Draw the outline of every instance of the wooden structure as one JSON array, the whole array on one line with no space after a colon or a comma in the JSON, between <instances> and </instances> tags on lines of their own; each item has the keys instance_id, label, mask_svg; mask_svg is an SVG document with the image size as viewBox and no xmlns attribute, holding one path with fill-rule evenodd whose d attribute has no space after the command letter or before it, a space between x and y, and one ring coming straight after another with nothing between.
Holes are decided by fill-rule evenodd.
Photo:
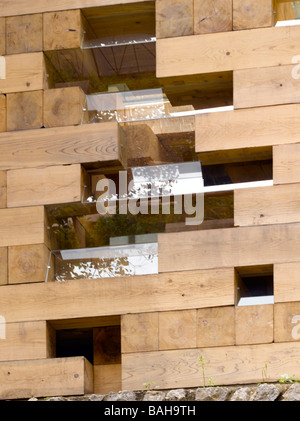
<instances>
[{"instance_id":1,"label":"wooden structure","mask_svg":"<svg viewBox=\"0 0 300 421\"><path fill-rule=\"evenodd\" d=\"M300 25L280 26L278 22L300 18L291 2L284 0L58 0L48 1L0 0L0 399L22 399L34 396L67 395L141 389L145 383L153 382L161 389L203 386L200 357L204 360L207 379L211 377L215 385L258 383L263 380L276 381L285 373L300 375L298 364L300 356L300 169ZM168 221L162 230L157 229L158 273L81 279L69 279L59 282L55 276L56 245L52 233L53 226L61 242L71 241L57 221L62 218L72 225L76 238L74 249L88 249L96 239L91 227L97 212L85 199L94 190L97 182L131 166L201 161L204 181L211 180L210 185L243 183L271 179L273 184L204 194L204 222L198 226L186 226L182 219ZM176 118L157 118L139 121L136 107L119 106L118 92L160 88L168 98L159 104L164 113L175 113ZM103 112L96 116L88 110L88 97L97 93L114 94L113 119ZM209 108L230 107L213 114ZM267 376L262 380L262 370L267 367Z\"/></svg>"}]
</instances>

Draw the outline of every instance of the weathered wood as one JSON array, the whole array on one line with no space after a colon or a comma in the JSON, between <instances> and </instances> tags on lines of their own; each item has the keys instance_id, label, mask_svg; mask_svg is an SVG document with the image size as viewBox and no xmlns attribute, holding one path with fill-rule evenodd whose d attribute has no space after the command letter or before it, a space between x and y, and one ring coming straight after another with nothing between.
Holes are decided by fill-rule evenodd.
<instances>
[{"instance_id":1,"label":"weathered wood","mask_svg":"<svg viewBox=\"0 0 300 421\"><path fill-rule=\"evenodd\" d=\"M255 28L268 27L273 26L274 19L273 12L273 0L233 0L233 30L239 30Z\"/></svg>"},{"instance_id":2,"label":"weathered wood","mask_svg":"<svg viewBox=\"0 0 300 421\"><path fill-rule=\"evenodd\" d=\"M194 34L199 34L232 31L232 0L218 0L217 2L213 0L194 0Z\"/></svg>"},{"instance_id":3,"label":"weathered wood","mask_svg":"<svg viewBox=\"0 0 300 421\"><path fill-rule=\"evenodd\" d=\"M16 54L4 56L6 65L6 79L0 79L0 93L10 93L41 90L44 89L45 79L44 58L42 52L34 52L32 53Z\"/></svg>"},{"instance_id":4,"label":"weathered wood","mask_svg":"<svg viewBox=\"0 0 300 421\"><path fill-rule=\"evenodd\" d=\"M6 95L0 94L0 132L3 132L7 130L7 110L6 99Z\"/></svg>"},{"instance_id":5,"label":"weathered wood","mask_svg":"<svg viewBox=\"0 0 300 421\"><path fill-rule=\"evenodd\" d=\"M23 92L11 93L7 94L7 131L25 130L32 129L37 129L43 127L43 90L37 91Z\"/></svg>"},{"instance_id":6,"label":"weathered wood","mask_svg":"<svg viewBox=\"0 0 300 421\"><path fill-rule=\"evenodd\" d=\"M300 337L300 302L293 302L291 303L275 303L274 308L274 342L286 342L299 341Z\"/></svg>"},{"instance_id":7,"label":"weathered wood","mask_svg":"<svg viewBox=\"0 0 300 421\"><path fill-rule=\"evenodd\" d=\"M52 320L51 325L56 330L80 328L85 328L109 326L119 326L121 321L120 316L109 316L103 317L96 317L78 318L80 319L74 318L68 319Z\"/></svg>"},{"instance_id":8,"label":"weathered wood","mask_svg":"<svg viewBox=\"0 0 300 421\"><path fill-rule=\"evenodd\" d=\"M197 152L219 151L255 147L262 147L290 143L294 143L299 141L299 129L300 125L298 117L300 109L300 104L290 104L274 106L254 108L203 114L196 115L195 148Z\"/></svg>"},{"instance_id":9,"label":"weathered wood","mask_svg":"<svg viewBox=\"0 0 300 421\"><path fill-rule=\"evenodd\" d=\"M94 365L94 394L107 394L111 392L119 392L122 388L122 368L121 364L111 364L107 365Z\"/></svg>"},{"instance_id":10,"label":"weathered wood","mask_svg":"<svg viewBox=\"0 0 300 421\"><path fill-rule=\"evenodd\" d=\"M229 269L206 271L196 271L151 275L144 275L122 278L124 277L110 278L65 281L59 284L53 282L17 285L1 285L1 314L6 318L7 322L41 320L54 320L76 318L82 318L116 315L123 315L129 313L143 313L147 307L147 312L181 310L214 306L234 305L234 269ZM11 299L12 295L16 304L12 305ZM118 294L122 289L122 295ZM55 312L52 311L55 304Z\"/></svg>"},{"instance_id":11,"label":"weathered wood","mask_svg":"<svg viewBox=\"0 0 300 421\"><path fill-rule=\"evenodd\" d=\"M193 35L193 0L156 0L155 4L156 16L156 38L167 38L180 36Z\"/></svg>"},{"instance_id":12,"label":"weathered wood","mask_svg":"<svg viewBox=\"0 0 300 421\"><path fill-rule=\"evenodd\" d=\"M83 186L83 174L80 163L71 165L66 165L37 168L20 169L12 170L7 172L7 207L12 208L26 206L56 204L79 202L82 200Z\"/></svg>"},{"instance_id":13,"label":"weathered wood","mask_svg":"<svg viewBox=\"0 0 300 421\"><path fill-rule=\"evenodd\" d=\"M253 30L232 31L210 34L204 34L166 39L157 39L156 46L157 77L165 77L198 74L252 68L273 66L290 64L292 57L299 54L297 45L300 34L300 26L290 26L292 27L261 28Z\"/></svg>"},{"instance_id":14,"label":"weathered wood","mask_svg":"<svg viewBox=\"0 0 300 421\"><path fill-rule=\"evenodd\" d=\"M120 326L110 326L108 327L101 327L93 329L93 353L94 359L93 361L94 365L100 365L121 364L121 337Z\"/></svg>"},{"instance_id":15,"label":"weathered wood","mask_svg":"<svg viewBox=\"0 0 300 421\"><path fill-rule=\"evenodd\" d=\"M295 262L299 260L300 246L299 240L300 230L300 224L284 224L218 229L180 233L158 234L159 258L159 272L178 271L201 269L262 265L281 263Z\"/></svg>"},{"instance_id":16,"label":"weathered wood","mask_svg":"<svg viewBox=\"0 0 300 421\"><path fill-rule=\"evenodd\" d=\"M299 278L300 262L293 262L295 263L290 263L274 264L274 303L300 301Z\"/></svg>"},{"instance_id":17,"label":"weathered wood","mask_svg":"<svg viewBox=\"0 0 300 421\"><path fill-rule=\"evenodd\" d=\"M5 19L6 18L2 17L0 19L0 55L5 55L6 51L6 34L5 23Z\"/></svg>"},{"instance_id":18,"label":"weathered wood","mask_svg":"<svg viewBox=\"0 0 300 421\"><path fill-rule=\"evenodd\" d=\"M293 72L295 68L295 64L290 65L252 69L238 70L233 72L234 82L234 99L233 101L235 109L284 104L299 103L300 101L299 79L293 78Z\"/></svg>"},{"instance_id":19,"label":"weathered wood","mask_svg":"<svg viewBox=\"0 0 300 421\"><path fill-rule=\"evenodd\" d=\"M88 122L88 114L84 111L86 104L86 96L82 89L76 86L72 87L49 89L44 91L44 127L56 127L78 125Z\"/></svg>"},{"instance_id":20,"label":"weathered wood","mask_svg":"<svg viewBox=\"0 0 300 421\"><path fill-rule=\"evenodd\" d=\"M38 282L45 282L47 277L47 267L50 263L51 251L43 244L33 244L35 245L17 246L12 246L8 247L8 284L18 284ZM51 276L49 276L47 280L51 281ZM51 269L53 270L53 265Z\"/></svg>"},{"instance_id":21,"label":"weathered wood","mask_svg":"<svg viewBox=\"0 0 300 421\"><path fill-rule=\"evenodd\" d=\"M6 17L6 55L13 54L36 52L43 51L43 24L42 14L33 14L20 16Z\"/></svg>"},{"instance_id":22,"label":"weathered wood","mask_svg":"<svg viewBox=\"0 0 300 421\"><path fill-rule=\"evenodd\" d=\"M268 187L263 187L235 190L234 195L234 222L235 226L263 225L270 224L300 222L299 208L300 206L300 184L277 185Z\"/></svg>"},{"instance_id":23,"label":"weathered wood","mask_svg":"<svg viewBox=\"0 0 300 421\"><path fill-rule=\"evenodd\" d=\"M273 149L273 178L274 184L296 183L300 182L300 142L295 144L274 146Z\"/></svg>"},{"instance_id":24,"label":"weathered wood","mask_svg":"<svg viewBox=\"0 0 300 421\"><path fill-rule=\"evenodd\" d=\"M255 344L272 343L274 338L273 333L273 305L252 305L248 306L235 306L235 323L236 345L246 345Z\"/></svg>"},{"instance_id":25,"label":"weathered wood","mask_svg":"<svg viewBox=\"0 0 300 421\"><path fill-rule=\"evenodd\" d=\"M91 163L109 161L119 161L121 158L118 141L118 123L106 123L102 125L95 124L36 130L27 130L23 132L21 139L19 132L0 133L0 169L32 168L33 167L70 164L81 163Z\"/></svg>"},{"instance_id":26,"label":"weathered wood","mask_svg":"<svg viewBox=\"0 0 300 421\"><path fill-rule=\"evenodd\" d=\"M257 345L251 345L205 348L181 350L173 350L143 353L124 354L122 363L123 390L138 390L145 379L150 377L152 382L158 385L162 389L169 389L181 387L198 387L204 384L201 364L198 360L201 356L205 364L205 385L208 386L210 376L215 385L248 384L262 382L262 370L267 363L267 381L277 383L283 373L290 373L295 374L295 378L299 378L300 343L288 342Z\"/></svg>"},{"instance_id":27,"label":"weathered wood","mask_svg":"<svg viewBox=\"0 0 300 421\"><path fill-rule=\"evenodd\" d=\"M0 250L0 286L2 285L6 285L8 282L8 248L6 247L1 247Z\"/></svg>"},{"instance_id":28,"label":"weathered wood","mask_svg":"<svg viewBox=\"0 0 300 421\"><path fill-rule=\"evenodd\" d=\"M126 314L121 317L121 354L133 352L144 352L158 350L158 315L157 311L152 313L130 314Z\"/></svg>"},{"instance_id":29,"label":"weathered wood","mask_svg":"<svg viewBox=\"0 0 300 421\"><path fill-rule=\"evenodd\" d=\"M52 346L51 336L54 332L49 330L46 321L35 321L32 322L6 323L6 339L0 341L0 361L29 360L47 358L55 358L55 350Z\"/></svg>"},{"instance_id":30,"label":"weathered wood","mask_svg":"<svg viewBox=\"0 0 300 421\"><path fill-rule=\"evenodd\" d=\"M10 246L46 243L45 224L45 212L43 206L36 206L34 207L28 207L5 209L0 209L0 247L5 246Z\"/></svg>"},{"instance_id":31,"label":"weathered wood","mask_svg":"<svg viewBox=\"0 0 300 421\"><path fill-rule=\"evenodd\" d=\"M0 171L0 208L6 208L7 206L7 175L6 171Z\"/></svg>"},{"instance_id":32,"label":"weathered wood","mask_svg":"<svg viewBox=\"0 0 300 421\"><path fill-rule=\"evenodd\" d=\"M197 333L196 325L197 323L196 310L185 310L183 311L159 312L158 317L159 324L158 328L159 336L159 350L191 348L196 348L196 331Z\"/></svg>"},{"instance_id":33,"label":"weathered wood","mask_svg":"<svg viewBox=\"0 0 300 421\"><path fill-rule=\"evenodd\" d=\"M88 394L93 392L93 366L83 357L71 357L69 358L47 358L41 359L5 362L0 362L0 399L21 399L35 397L62 396L63 395L79 395Z\"/></svg>"},{"instance_id":34,"label":"weathered wood","mask_svg":"<svg viewBox=\"0 0 300 421\"><path fill-rule=\"evenodd\" d=\"M199 309L197 311L197 347L204 347L227 346L235 344L235 318L234 306L226 306L222 307L215 307Z\"/></svg>"}]
</instances>

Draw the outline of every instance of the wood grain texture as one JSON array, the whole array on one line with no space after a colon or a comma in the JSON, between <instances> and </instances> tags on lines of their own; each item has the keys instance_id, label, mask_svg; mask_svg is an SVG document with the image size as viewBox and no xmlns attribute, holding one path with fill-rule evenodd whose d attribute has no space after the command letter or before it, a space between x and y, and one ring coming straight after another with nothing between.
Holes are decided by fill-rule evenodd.
<instances>
[{"instance_id":1,"label":"wood grain texture","mask_svg":"<svg viewBox=\"0 0 300 421\"><path fill-rule=\"evenodd\" d=\"M6 323L6 339L0 341L0 361L28 360L46 358L52 358L56 356L52 352L56 349L51 349L47 325L46 321L38 321L34 322Z\"/></svg>"},{"instance_id":2,"label":"wood grain texture","mask_svg":"<svg viewBox=\"0 0 300 421\"><path fill-rule=\"evenodd\" d=\"M196 152L218 151L234 149L271 146L280 144L295 143L299 141L299 129L300 124L297 118L300 108L300 104L289 104L276 106L228 111L224 111L216 113L199 114L195 116L196 121L195 142L195 146Z\"/></svg>"},{"instance_id":3,"label":"wood grain texture","mask_svg":"<svg viewBox=\"0 0 300 421\"><path fill-rule=\"evenodd\" d=\"M1 17L0 20L0 55L5 55L6 53L6 36L5 21L5 17Z\"/></svg>"},{"instance_id":4,"label":"wood grain texture","mask_svg":"<svg viewBox=\"0 0 300 421\"><path fill-rule=\"evenodd\" d=\"M80 202L82 198L83 186L83 175L80 164L72 164L74 165L55 166L36 168L20 169L12 170L7 172L7 206L10 208L39 205L56 204L76 202Z\"/></svg>"},{"instance_id":5,"label":"wood grain texture","mask_svg":"<svg viewBox=\"0 0 300 421\"><path fill-rule=\"evenodd\" d=\"M292 57L299 54L297 45L300 34L300 26L294 26L292 27L283 27L261 28L253 30L232 31L210 34L204 34L166 39L157 39L156 46L157 67L156 71L157 77L165 77L198 74L252 68L285 65L290 64Z\"/></svg>"},{"instance_id":6,"label":"wood grain texture","mask_svg":"<svg viewBox=\"0 0 300 421\"><path fill-rule=\"evenodd\" d=\"M124 314L121 318L121 349L122 353L139 352L144 352L158 350L158 312L153 312L151 313L129 314Z\"/></svg>"},{"instance_id":7,"label":"wood grain texture","mask_svg":"<svg viewBox=\"0 0 300 421\"><path fill-rule=\"evenodd\" d=\"M274 339L273 330L274 323L273 321L274 305L257 305L253 306L235 306L235 323L236 345L248 345L255 344L272 343Z\"/></svg>"},{"instance_id":8,"label":"wood grain texture","mask_svg":"<svg viewBox=\"0 0 300 421\"><path fill-rule=\"evenodd\" d=\"M100 365L121 364L121 335L120 326L109 326L107 327L101 327L93 329L93 350L94 348L93 357L94 357L93 361L94 365Z\"/></svg>"},{"instance_id":9,"label":"wood grain texture","mask_svg":"<svg viewBox=\"0 0 300 421\"><path fill-rule=\"evenodd\" d=\"M33 207L28 207L5 209L0 209L0 247L5 246L10 246L45 243L46 240L45 235L45 212L43 206L31 206Z\"/></svg>"},{"instance_id":10,"label":"wood grain texture","mask_svg":"<svg viewBox=\"0 0 300 421\"><path fill-rule=\"evenodd\" d=\"M197 330L196 327L197 323L196 310L183 310L185 311L158 312L159 330L159 350L191 348L196 348L196 334Z\"/></svg>"},{"instance_id":11,"label":"wood grain texture","mask_svg":"<svg viewBox=\"0 0 300 421\"><path fill-rule=\"evenodd\" d=\"M107 394L111 392L119 392L122 388L122 368L121 364L111 364L107 365L94 365L94 394Z\"/></svg>"},{"instance_id":12,"label":"wood grain texture","mask_svg":"<svg viewBox=\"0 0 300 421\"><path fill-rule=\"evenodd\" d=\"M167 38L180 36L193 35L193 0L156 0L155 4L156 18L156 38Z\"/></svg>"},{"instance_id":13,"label":"wood grain texture","mask_svg":"<svg viewBox=\"0 0 300 421\"><path fill-rule=\"evenodd\" d=\"M285 342L300 341L300 302L279 303L275 303L274 308L274 342Z\"/></svg>"},{"instance_id":14,"label":"wood grain texture","mask_svg":"<svg viewBox=\"0 0 300 421\"><path fill-rule=\"evenodd\" d=\"M267 187L261 187L236 190L234 193L234 222L235 226L265 225L270 224L287 223L300 222L299 208L300 206L300 183L295 184L278 185Z\"/></svg>"},{"instance_id":15,"label":"wood grain texture","mask_svg":"<svg viewBox=\"0 0 300 421\"><path fill-rule=\"evenodd\" d=\"M159 272L179 271L214 268L248 266L293 262L298 261L300 250L300 243L299 239L300 229L300 224L284 224L218 229L203 231L194 231L183 233L158 234L159 256Z\"/></svg>"},{"instance_id":16,"label":"wood grain texture","mask_svg":"<svg viewBox=\"0 0 300 421\"><path fill-rule=\"evenodd\" d=\"M7 108L6 99L6 95L0 94L0 132L3 132L7 130Z\"/></svg>"},{"instance_id":17,"label":"wood grain texture","mask_svg":"<svg viewBox=\"0 0 300 421\"><path fill-rule=\"evenodd\" d=\"M91 364L83 357L72 357L68 358L41 359L5 362L0 362L0 399L22 399L36 397L74 395L79 395L88 394L93 392L93 369Z\"/></svg>"},{"instance_id":18,"label":"wood grain texture","mask_svg":"<svg viewBox=\"0 0 300 421\"><path fill-rule=\"evenodd\" d=\"M143 313L146 308L148 312L192 309L213 306L234 305L234 269L229 269L206 271L195 271L164 274L114 278L113 283L111 278L66 281L58 285L56 282L1 286L1 314L6 318L7 322L41 320L55 320L75 318L82 318L139 313ZM10 301L13 295L15 305ZM55 312L52 311L55 305Z\"/></svg>"},{"instance_id":19,"label":"wood grain texture","mask_svg":"<svg viewBox=\"0 0 300 421\"><path fill-rule=\"evenodd\" d=\"M235 109L244 108L296 103L300 103L300 97L299 80L292 76L295 69L295 64L290 65L252 69L238 70L233 72L234 84L234 97L233 101Z\"/></svg>"},{"instance_id":20,"label":"wood grain texture","mask_svg":"<svg viewBox=\"0 0 300 421\"><path fill-rule=\"evenodd\" d=\"M209 384L208 380L210 376L215 385L248 384L262 382L262 369L267 363L269 382L277 382L281 377L282 373L293 373L298 379L300 374L299 364L300 360L300 343L288 342L257 345L251 345L205 348L163 351L144 353L124 354L122 364L122 385L124 390L135 390L139 389L145 378L149 378L163 389L167 389L187 387L198 387L203 385L201 366L198 358L203 357L205 365L206 386Z\"/></svg>"},{"instance_id":21,"label":"wood grain texture","mask_svg":"<svg viewBox=\"0 0 300 421\"><path fill-rule=\"evenodd\" d=\"M0 250L0 286L2 285L6 285L8 282L8 248L6 247L1 247Z\"/></svg>"},{"instance_id":22,"label":"wood grain texture","mask_svg":"<svg viewBox=\"0 0 300 421\"><path fill-rule=\"evenodd\" d=\"M199 309L197 311L197 342L196 346L201 348L205 347L224 346L235 345L235 310L234 306L224 306L222 307L215 307Z\"/></svg>"},{"instance_id":23,"label":"wood grain texture","mask_svg":"<svg viewBox=\"0 0 300 421\"><path fill-rule=\"evenodd\" d=\"M295 144L274 146L273 149L273 178L274 184L296 183L300 183L300 142Z\"/></svg>"},{"instance_id":24,"label":"wood grain texture","mask_svg":"<svg viewBox=\"0 0 300 421\"><path fill-rule=\"evenodd\" d=\"M7 172L5 171L0 171L0 208L6 208L7 206Z\"/></svg>"},{"instance_id":25,"label":"wood grain texture","mask_svg":"<svg viewBox=\"0 0 300 421\"><path fill-rule=\"evenodd\" d=\"M31 91L41 90L44 89L45 78L44 59L42 52L32 52L34 53L14 54L5 56L6 66L6 79L0 79L0 93L9 93Z\"/></svg>"},{"instance_id":26,"label":"wood grain texture","mask_svg":"<svg viewBox=\"0 0 300 421\"><path fill-rule=\"evenodd\" d=\"M59 165L81 163L89 163L105 161L118 161L120 158L120 154L118 142L118 123L106 123L102 125L96 124L36 130L27 130L23 132L20 139L20 132L12 132L0 134L0 169L32 168L33 167Z\"/></svg>"},{"instance_id":27,"label":"wood grain texture","mask_svg":"<svg viewBox=\"0 0 300 421\"><path fill-rule=\"evenodd\" d=\"M233 0L233 30L239 30L255 28L269 27L273 26L274 19L273 12L273 0Z\"/></svg>"},{"instance_id":28,"label":"wood grain texture","mask_svg":"<svg viewBox=\"0 0 300 421\"><path fill-rule=\"evenodd\" d=\"M194 0L194 34L200 34L231 31L232 29L232 6L233 8L232 0L221 0L217 1L211 0Z\"/></svg>"},{"instance_id":29,"label":"wood grain texture","mask_svg":"<svg viewBox=\"0 0 300 421\"><path fill-rule=\"evenodd\" d=\"M20 16L6 17L6 54L16 54L43 51L43 23L42 14L41 13L37 14L33 14Z\"/></svg>"},{"instance_id":30,"label":"wood grain texture","mask_svg":"<svg viewBox=\"0 0 300 421\"><path fill-rule=\"evenodd\" d=\"M32 129L38 129L43 127L43 90L38 91L20 92L7 94L7 131L27 130Z\"/></svg>"},{"instance_id":31,"label":"wood grain texture","mask_svg":"<svg viewBox=\"0 0 300 421\"><path fill-rule=\"evenodd\" d=\"M300 262L295 262L291 263L274 264L274 303L300 301L299 278Z\"/></svg>"}]
</instances>

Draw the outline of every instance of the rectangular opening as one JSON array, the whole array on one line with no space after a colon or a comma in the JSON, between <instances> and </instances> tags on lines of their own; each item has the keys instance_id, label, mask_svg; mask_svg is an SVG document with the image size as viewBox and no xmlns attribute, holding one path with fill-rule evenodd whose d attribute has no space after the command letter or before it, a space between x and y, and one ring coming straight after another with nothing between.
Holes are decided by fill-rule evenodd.
<instances>
[{"instance_id":1,"label":"rectangular opening","mask_svg":"<svg viewBox=\"0 0 300 421\"><path fill-rule=\"evenodd\" d=\"M236 268L236 305L239 306L255 305L270 304L274 304L274 292L273 269L273 265L262 265L260 266L240 267Z\"/></svg>"}]
</instances>

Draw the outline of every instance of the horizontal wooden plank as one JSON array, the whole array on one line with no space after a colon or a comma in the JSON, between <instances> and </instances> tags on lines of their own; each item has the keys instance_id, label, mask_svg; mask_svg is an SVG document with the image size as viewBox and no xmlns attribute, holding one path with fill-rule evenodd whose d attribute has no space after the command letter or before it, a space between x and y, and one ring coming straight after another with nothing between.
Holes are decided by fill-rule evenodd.
<instances>
[{"instance_id":1,"label":"horizontal wooden plank","mask_svg":"<svg viewBox=\"0 0 300 421\"><path fill-rule=\"evenodd\" d=\"M284 372L295 374L295 378L299 378L300 374L299 364L300 360L300 343L291 342L287 343L275 343L259 345L250 345L206 348L160 351L144 353L123 354L122 369L122 385L124 390L138 390L146 379L150 380L162 389L167 389L189 387L197 387L204 385L202 368L198 358L202 357L205 367L206 387L210 376L214 385L250 384L263 381L262 370L267 364L267 381L278 382Z\"/></svg>"},{"instance_id":2,"label":"horizontal wooden plank","mask_svg":"<svg viewBox=\"0 0 300 421\"><path fill-rule=\"evenodd\" d=\"M275 303L274 308L274 342L285 342L298 341L299 343L300 337L300 302L280 303Z\"/></svg>"},{"instance_id":3,"label":"horizontal wooden plank","mask_svg":"<svg viewBox=\"0 0 300 421\"><path fill-rule=\"evenodd\" d=\"M209 34L204 34L180 37L168 39L158 39L156 43L157 67L157 77L161 77L178 76L188 74L196 74L252 68L274 66L291 64L291 59L299 53L298 42L300 34L300 26L292 26L290 27L280 27L262 28L253 30L233 31Z\"/></svg>"},{"instance_id":4,"label":"horizontal wooden plank","mask_svg":"<svg viewBox=\"0 0 300 421\"><path fill-rule=\"evenodd\" d=\"M300 183L300 142L295 144L290 144L275 146L273 148L273 178L274 184L296 183Z\"/></svg>"},{"instance_id":5,"label":"horizontal wooden plank","mask_svg":"<svg viewBox=\"0 0 300 421\"><path fill-rule=\"evenodd\" d=\"M274 299L275 303L300 301L299 276L300 262L295 262L291 263L274 264Z\"/></svg>"},{"instance_id":6,"label":"horizontal wooden plank","mask_svg":"<svg viewBox=\"0 0 300 421\"><path fill-rule=\"evenodd\" d=\"M5 246L12 246L32 244L41 244L46 243L47 240L45 232L45 212L43 206L28 207L4 209L0 209L0 247Z\"/></svg>"},{"instance_id":7,"label":"horizontal wooden plank","mask_svg":"<svg viewBox=\"0 0 300 421\"><path fill-rule=\"evenodd\" d=\"M7 172L7 204L8 208L15 207L41 205L66 203L71 202L79 202L82 200L83 184L83 177L80 163L79 164L56 166L37 168L20 169L12 170Z\"/></svg>"},{"instance_id":8,"label":"horizontal wooden plank","mask_svg":"<svg viewBox=\"0 0 300 421\"><path fill-rule=\"evenodd\" d=\"M45 80L44 57L42 52L34 52L32 53L16 54L4 56L6 68L6 79L0 79L0 93L9 93L30 91L43 90L45 85Z\"/></svg>"},{"instance_id":9,"label":"horizontal wooden plank","mask_svg":"<svg viewBox=\"0 0 300 421\"><path fill-rule=\"evenodd\" d=\"M51 320L94 317L135 313L176 310L228 305L234 305L234 270L230 268L226 270L198 271L127 277L110 278L66 281L58 283L54 282L17 285L1 285L1 314L6 318L7 322L39 320ZM11 296L13 296L15 305L12 305Z\"/></svg>"},{"instance_id":10,"label":"horizontal wooden plank","mask_svg":"<svg viewBox=\"0 0 300 421\"><path fill-rule=\"evenodd\" d=\"M129 3L142 3L146 0L101 0L99 5L99 0L54 0L50 2L46 0L40 0L38 3L34 0L0 0L0 16L11 16L44 12L64 10L73 9L90 8L99 6L113 5L117 5Z\"/></svg>"},{"instance_id":11,"label":"horizontal wooden plank","mask_svg":"<svg viewBox=\"0 0 300 421\"><path fill-rule=\"evenodd\" d=\"M300 123L298 117L300 110L300 104L283 105L226 111L215 113L209 113L196 115L195 146L196 152L200 152L219 151L246 148L271 146L280 144L295 143L299 141L299 137Z\"/></svg>"},{"instance_id":12,"label":"horizontal wooden plank","mask_svg":"<svg viewBox=\"0 0 300 421\"><path fill-rule=\"evenodd\" d=\"M234 84L233 95L234 109L284 104L299 103L300 101L300 90L299 79L296 78L294 74L296 68L294 63L289 65L240 70L233 71Z\"/></svg>"},{"instance_id":13,"label":"horizontal wooden plank","mask_svg":"<svg viewBox=\"0 0 300 421\"><path fill-rule=\"evenodd\" d=\"M229 228L177 233L163 234L158 234L159 260L159 272L165 272L228 267L250 266L280 263L294 262L299 260L300 246L299 238L300 232L300 224L282 224L259 226Z\"/></svg>"},{"instance_id":14,"label":"horizontal wooden plank","mask_svg":"<svg viewBox=\"0 0 300 421\"><path fill-rule=\"evenodd\" d=\"M80 395L93 393L93 366L83 357L72 357L68 358L39 359L28 361L24 360L22 361L0 362L0 399L22 399L34 397L45 397L71 395Z\"/></svg>"},{"instance_id":15,"label":"horizontal wooden plank","mask_svg":"<svg viewBox=\"0 0 300 421\"><path fill-rule=\"evenodd\" d=\"M277 185L273 186L234 190L234 222L235 226L263 225L268 224L289 223L300 222L300 216L299 212L300 204L300 183L295 184Z\"/></svg>"},{"instance_id":16,"label":"horizontal wooden plank","mask_svg":"<svg viewBox=\"0 0 300 421\"><path fill-rule=\"evenodd\" d=\"M55 357L55 348L52 347L52 342L49 337L54 334L53 330L49 335L48 327L46 321L37 321L35 322L6 323L5 330L6 332L5 339L0 340L0 361L29 360Z\"/></svg>"},{"instance_id":17,"label":"horizontal wooden plank","mask_svg":"<svg viewBox=\"0 0 300 421\"><path fill-rule=\"evenodd\" d=\"M23 132L21 138L19 132L0 133L0 169L32 168L33 167L58 165L82 163L92 163L106 161L120 161L120 154L118 138L118 123L104 123L102 124L96 124L43 129L39 130L27 130Z\"/></svg>"},{"instance_id":18,"label":"horizontal wooden plank","mask_svg":"<svg viewBox=\"0 0 300 421\"><path fill-rule=\"evenodd\" d=\"M0 208L6 208L7 206L7 175L6 171L0 171Z\"/></svg>"}]
</instances>

